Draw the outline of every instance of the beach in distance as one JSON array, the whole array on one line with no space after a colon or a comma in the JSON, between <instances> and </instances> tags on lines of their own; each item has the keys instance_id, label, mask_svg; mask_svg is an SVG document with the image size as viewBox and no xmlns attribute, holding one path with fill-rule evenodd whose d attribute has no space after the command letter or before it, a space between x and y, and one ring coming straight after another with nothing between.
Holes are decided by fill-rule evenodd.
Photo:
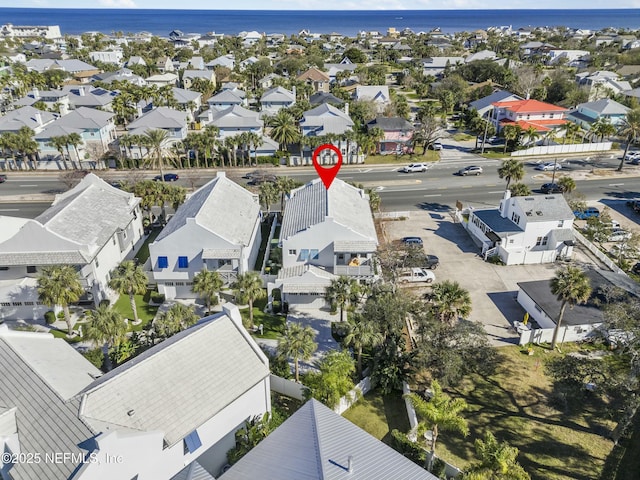
<instances>
[{"instance_id":1,"label":"beach in distance","mask_svg":"<svg viewBox=\"0 0 640 480\"><path fill-rule=\"evenodd\" d=\"M144 31L163 37L176 28L186 33L201 33L214 32L234 35L242 31L258 31L262 33L276 33L293 34L305 29L311 32L324 33L334 32L353 37L361 30L385 32L390 26L400 30L408 28L416 32L427 32L439 27L445 33L485 29L492 26L509 26L516 28L531 26L560 26L596 30L609 27L631 30L640 29L640 9L564 10L436 10L356 11L315 11L197 10L98 9L0 8L0 23L11 23L15 25L59 25L63 34L78 34L95 30L107 34L117 31L132 33Z\"/></svg>"}]
</instances>

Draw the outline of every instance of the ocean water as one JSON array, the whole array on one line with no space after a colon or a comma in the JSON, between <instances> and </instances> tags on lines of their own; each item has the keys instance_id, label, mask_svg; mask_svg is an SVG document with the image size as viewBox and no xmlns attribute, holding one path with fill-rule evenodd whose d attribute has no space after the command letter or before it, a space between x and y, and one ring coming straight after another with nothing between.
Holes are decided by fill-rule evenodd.
<instances>
[{"instance_id":1,"label":"ocean water","mask_svg":"<svg viewBox=\"0 0 640 480\"><path fill-rule=\"evenodd\" d=\"M129 33L144 31L160 36L167 36L172 29L179 29L186 33L203 33L212 32L230 34L254 30L265 33L297 33L303 29L319 33L337 33L354 37L360 30L386 32L387 28L394 27L398 30L409 28L416 32L430 30L439 26L444 32L457 32L484 29L490 26L511 26L515 28L531 26L563 26L596 30L607 27L612 27L636 30L640 29L640 9L564 10L460 10L342 11L263 11L195 10L82 9L0 8L0 24L9 23L16 25L59 25L63 34L78 34L89 31L98 31L107 34L118 31Z\"/></svg>"}]
</instances>

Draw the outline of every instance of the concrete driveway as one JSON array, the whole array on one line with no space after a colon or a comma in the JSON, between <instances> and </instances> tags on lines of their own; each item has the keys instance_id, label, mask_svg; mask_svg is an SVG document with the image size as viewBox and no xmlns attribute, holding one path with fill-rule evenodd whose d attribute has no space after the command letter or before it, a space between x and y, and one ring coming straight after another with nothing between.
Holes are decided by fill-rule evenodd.
<instances>
[{"instance_id":1,"label":"concrete driveway","mask_svg":"<svg viewBox=\"0 0 640 480\"><path fill-rule=\"evenodd\" d=\"M315 341L319 346L309 361L299 361L300 372L303 373L311 369L315 369L315 363L321 360L324 354L329 351L339 349L339 345L332 336L331 331L331 323L334 321L339 321L339 315L331 315L328 311L319 309L295 309L290 311L287 317L287 323L298 323L304 327L309 326L316 332Z\"/></svg>"},{"instance_id":2,"label":"concrete driveway","mask_svg":"<svg viewBox=\"0 0 640 480\"><path fill-rule=\"evenodd\" d=\"M384 241L396 240L406 236L420 236L424 241L424 249L427 254L436 254L441 261L435 272L437 282L446 280L455 281L470 292L472 303L472 311L469 319L483 324L493 346L516 345L518 337L512 328L513 322L522 319L525 312L515 299L518 291L517 283L523 281L552 279L558 265L548 264L503 266L494 265L484 261L479 255L480 249L471 239L462 225L454 223L447 207L437 204L427 205L424 211L411 212L411 217L403 221L388 221L383 223ZM428 292L430 287L410 287L417 295Z\"/></svg>"}]
</instances>

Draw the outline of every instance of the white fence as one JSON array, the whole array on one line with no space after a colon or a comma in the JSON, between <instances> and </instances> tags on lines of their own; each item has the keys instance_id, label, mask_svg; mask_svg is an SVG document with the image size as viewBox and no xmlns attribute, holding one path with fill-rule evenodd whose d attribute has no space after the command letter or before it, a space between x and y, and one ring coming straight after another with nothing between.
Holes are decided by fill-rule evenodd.
<instances>
[{"instance_id":1,"label":"white fence","mask_svg":"<svg viewBox=\"0 0 640 480\"><path fill-rule=\"evenodd\" d=\"M270 377L270 389L285 396L299 400L304 400L304 395L305 387L300 383L290 380L271 374Z\"/></svg>"},{"instance_id":2,"label":"white fence","mask_svg":"<svg viewBox=\"0 0 640 480\"><path fill-rule=\"evenodd\" d=\"M514 157L540 155L555 155L592 152L599 152L611 150L612 142L600 142L596 143L569 144L563 145L552 145L538 146L522 150L515 151L510 154Z\"/></svg>"},{"instance_id":3,"label":"white fence","mask_svg":"<svg viewBox=\"0 0 640 480\"><path fill-rule=\"evenodd\" d=\"M365 394L371 390L371 382L370 377L367 376L360 382L349 392L345 396L341 398L338 405L334 409L335 412L341 415L343 413L358 400L360 396Z\"/></svg>"},{"instance_id":4,"label":"white fence","mask_svg":"<svg viewBox=\"0 0 640 480\"><path fill-rule=\"evenodd\" d=\"M595 245L583 236L579 231L574 228L573 231L576 238L582 244L601 261L611 270L616 273L624 275L628 277L628 275L614 263L612 259L610 258Z\"/></svg>"}]
</instances>

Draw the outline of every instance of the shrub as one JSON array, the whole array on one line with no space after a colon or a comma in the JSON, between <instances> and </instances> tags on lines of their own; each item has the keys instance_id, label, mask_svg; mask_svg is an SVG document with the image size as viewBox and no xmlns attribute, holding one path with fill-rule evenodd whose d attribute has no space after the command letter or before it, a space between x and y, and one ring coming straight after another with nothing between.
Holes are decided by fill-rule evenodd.
<instances>
[{"instance_id":1,"label":"shrub","mask_svg":"<svg viewBox=\"0 0 640 480\"><path fill-rule=\"evenodd\" d=\"M62 310L58 312L57 317L58 320L65 320L65 314L63 310Z\"/></svg>"},{"instance_id":2,"label":"shrub","mask_svg":"<svg viewBox=\"0 0 640 480\"><path fill-rule=\"evenodd\" d=\"M102 349L98 347L87 351L82 355L95 366L100 369L102 368L104 357Z\"/></svg>"},{"instance_id":3,"label":"shrub","mask_svg":"<svg viewBox=\"0 0 640 480\"><path fill-rule=\"evenodd\" d=\"M446 464L442 459L436 457L433 462L432 468L431 469L431 473L437 477L440 478L445 478Z\"/></svg>"},{"instance_id":4,"label":"shrub","mask_svg":"<svg viewBox=\"0 0 640 480\"><path fill-rule=\"evenodd\" d=\"M495 265L505 265L505 264L499 255L492 255L487 258L487 262L488 262Z\"/></svg>"},{"instance_id":5,"label":"shrub","mask_svg":"<svg viewBox=\"0 0 640 480\"><path fill-rule=\"evenodd\" d=\"M44 318L47 324L51 325L52 324L56 321L56 316L54 312L50 310L46 312L45 311Z\"/></svg>"},{"instance_id":6,"label":"shrub","mask_svg":"<svg viewBox=\"0 0 640 480\"><path fill-rule=\"evenodd\" d=\"M396 429L393 429L391 433L394 441L394 449L418 465L424 465L426 460L426 451L416 443L411 441L406 434L403 433Z\"/></svg>"},{"instance_id":7,"label":"shrub","mask_svg":"<svg viewBox=\"0 0 640 480\"><path fill-rule=\"evenodd\" d=\"M165 299L165 295L157 292L152 292L151 295L151 301L154 303L160 304L164 303Z\"/></svg>"},{"instance_id":8,"label":"shrub","mask_svg":"<svg viewBox=\"0 0 640 480\"><path fill-rule=\"evenodd\" d=\"M99 306L109 307L110 305L110 300L108 299L104 299L99 302Z\"/></svg>"}]
</instances>

